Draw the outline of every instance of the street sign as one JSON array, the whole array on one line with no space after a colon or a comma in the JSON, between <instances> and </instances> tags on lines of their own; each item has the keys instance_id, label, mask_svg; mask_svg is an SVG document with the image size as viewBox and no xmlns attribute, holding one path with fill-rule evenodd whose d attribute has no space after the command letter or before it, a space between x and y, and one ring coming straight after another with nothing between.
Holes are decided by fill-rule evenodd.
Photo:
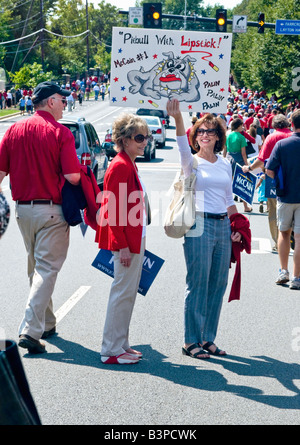
<instances>
[{"instance_id":1,"label":"street sign","mask_svg":"<svg viewBox=\"0 0 300 445\"><path fill-rule=\"evenodd\" d=\"M143 8L141 7L129 7L129 24L132 25L143 25Z\"/></svg>"},{"instance_id":2,"label":"street sign","mask_svg":"<svg viewBox=\"0 0 300 445\"><path fill-rule=\"evenodd\" d=\"M300 20L286 20L282 19L284 20L276 20L275 34L290 35L299 35L300 33Z\"/></svg>"},{"instance_id":3,"label":"street sign","mask_svg":"<svg viewBox=\"0 0 300 445\"><path fill-rule=\"evenodd\" d=\"M243 15L244 16L238 15L234 15L233 17L232 28L232 32L243 33L247 31L247 16Z\"/></svg>"}]
</instances>

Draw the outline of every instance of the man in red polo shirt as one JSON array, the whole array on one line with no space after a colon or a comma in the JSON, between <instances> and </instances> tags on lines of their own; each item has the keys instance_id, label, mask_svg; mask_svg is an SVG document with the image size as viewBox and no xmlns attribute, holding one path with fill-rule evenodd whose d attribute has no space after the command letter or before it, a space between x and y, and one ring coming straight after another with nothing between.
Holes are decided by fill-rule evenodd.
<instances>
[{"instance_id":1,"label":"man in red polo shirt","mask_svg":"<svg viewBox=\"0 0 300 445\"><path fill-rule=\"evenodd\" d=\"M292 135L290 128L290 124L287 118L283 114L279 114L274 116L272 124L275 132L268 135L265 140L256 160L251 165L246 165L242 167L243 172L246 173L257 168L265 167L264 166L265 161L269 158L275 145L279 140L283 139ZM274 242L273 250L277 252L278 229L277 225L276 208L276 198L268 198L268 217L269 225L271 236Z\"/></svg>"},{"instance_id":2,"label":"man in red polo shirt","mask_svg":"<svg viewBox=\"0 0 300 445\"><path fill-rule=\"evenodd\" d=\"M65 96L69 95L71 91L63 90L56 84L52 82L43 82L35 88L32 99L36 110L35 114L12 125L5 134L0 145L0 184L5 176L9 174L10 178L12 197L16 204L16 216L19 228L23 237L28 257L28 273L30 284L30 291L24 317L19 328L19 346L27 349L33 353L45 352L45 344L39 340L55 333L56 327L56 322L52 307L52 296L57 276L66 258L69 242L69 227L63 216L61 190L65 180L75 185L80 182L80 166L76 153L74 138L70 130L57 122L62 116L66 101Z\"/></svg>"}]
</instances>

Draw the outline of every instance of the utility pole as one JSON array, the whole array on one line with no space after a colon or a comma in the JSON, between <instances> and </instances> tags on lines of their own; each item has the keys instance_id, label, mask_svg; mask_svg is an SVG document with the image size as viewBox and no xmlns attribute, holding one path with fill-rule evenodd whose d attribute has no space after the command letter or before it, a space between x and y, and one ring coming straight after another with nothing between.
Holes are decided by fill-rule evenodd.
<instances>
[{"instance_id":1,"label":"utility pole","mask_svg":"<svg viewBox=\"0 0 300 445\"><path fill-rule=\"evenodd\" d=\"M31 0L30 6L27 15L26 20L25 20L21 36L22 38L25 34L26 30L28 21L30 17L33 4L33 0ZM22 43L22 40L19 40L18 45L14 58L11 69L11 72L14 72L15 66L17 62L17 58L20 47Z\"/></svg>"},{"instance_id":2,"label":"utility pole","mask_svg":"<svg viewBox=\"0 0 300 445\"><path fill-rule=\"evenodd\" d=\"M40 0L40 8L41 26L41 56L42 68L43 72L45 72L44 61L44 25L43 8L43 0Z\"/></svg>"},{"instance_id":3,"label":"utility pole","mask_svg":"<svg viewBox=\"0 0 300 445\"><path fill-rule=\"evenodd\" d=\"M87 45L87 73L89 77L89 33L87 33L87 41L86 39ZM88 9L88 0L86 0L86 29L88 32L89 28L89 24Z\"/></svg>"}]
</instances>

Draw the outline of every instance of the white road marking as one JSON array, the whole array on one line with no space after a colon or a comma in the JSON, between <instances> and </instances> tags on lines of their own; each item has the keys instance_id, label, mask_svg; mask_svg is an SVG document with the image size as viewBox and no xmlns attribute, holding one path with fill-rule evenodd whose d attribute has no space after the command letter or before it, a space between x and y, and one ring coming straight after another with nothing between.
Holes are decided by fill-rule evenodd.
<instances>
[{"instance_id":1,"label":"white road marking","mask_svg":"<svg viewBox=\"0 0 300 445\"><path fill-rule=\"evenodd\" d=\"M56 324L58 324L67 314L80 300L86 293L91 287L92 286L80 286L78 290L57 310L55 314L56 320Z\"/></svg>"},{"instance_id":2,"label":"white road marking","mask_svg":"<svg viewBox=\"0 0 300 445\"><path fill-rule=\"evenodd\" d=\"M115 109L112 111L106 114L95 120L91 121L92 124L94 124L100 120L101 120L114 113L117 111L118 111L123 107L118 107L120 108Z\"/></svg>"}]
</instances>

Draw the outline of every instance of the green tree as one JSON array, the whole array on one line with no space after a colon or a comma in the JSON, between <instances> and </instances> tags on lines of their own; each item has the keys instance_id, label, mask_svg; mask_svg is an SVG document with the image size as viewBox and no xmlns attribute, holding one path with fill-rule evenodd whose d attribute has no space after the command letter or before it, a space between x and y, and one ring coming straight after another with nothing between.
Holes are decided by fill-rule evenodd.
<instances>
[{"instance_id":1,"label":"green tree","mask_svg":"<svg viewBox=\"0 0 300 445\"><path fill-rule=\"evenodd\" d=\"M111 61L111 55L109 51L108 53L106 46L102 44L98 46L97 54L96 52L94 59L95 59L96 66L100 68L101 71L106 72L110 71Z\"/></svg>"},{"instance_id":2,"label":"green tree","mask_svg":"<svg viewBox=\"0 0 300 445\"><path fill-rule=\"evenodd\" d=\"M266 28L264 34L258 34L257 29L248 27L247 33L238 35L234 35L232 57L232 70L239 85L259 90L264 89L271 93L276 91L283 97L293 95L292 86L292 72L293 68L299 66L300 43L298 36L294 36L276 35L274 29L270 29ZM241 4L234 9L234 13L247 15L249 21L257 21L258 16L258 12L264 12L266 23L275 23L277 19L291 19L300 20L299 0L270 0L266 1L258 0L244 0Z\"/></svg>"},{"instance_id":3,"label":"green tree","mask_svg":"<svg viewBox=\"0 0 300 445\"><path fill-rule=\"evenodd\" d=\"M43 0L44 9L43 14L41 14L39 1L31 0L24 2L9 0L1 0L1 27L5 33L3 41L15 41L3 46L5 53L4 63L7 71L17 71L25 62L27 63L36 61L41 62L41 51L43 47L43 33L36 32L43 27L47 20L48 15L51 13L53 0ZM4 28L2 18L5 17ZM20 40L20 38L31 35L31 37L27 37ZM2 36L2 31L0 31Z\"/></svg>"},{"instance_id":4,"label":"green tree","mask_svg":"<svg viewBox=\"0 0 300 445\"><path fill-rule=\"evenodd\" d=\"M53 73L49 72L45 73L42 69L42 65L35 62L32 65L26 64L18 71L15 73L9 73L11 80L15 85L18 88L26 86L30 88L34 88L38 83L48 80L51 80L53 77Z\"/></svg>"}]
</instances>

